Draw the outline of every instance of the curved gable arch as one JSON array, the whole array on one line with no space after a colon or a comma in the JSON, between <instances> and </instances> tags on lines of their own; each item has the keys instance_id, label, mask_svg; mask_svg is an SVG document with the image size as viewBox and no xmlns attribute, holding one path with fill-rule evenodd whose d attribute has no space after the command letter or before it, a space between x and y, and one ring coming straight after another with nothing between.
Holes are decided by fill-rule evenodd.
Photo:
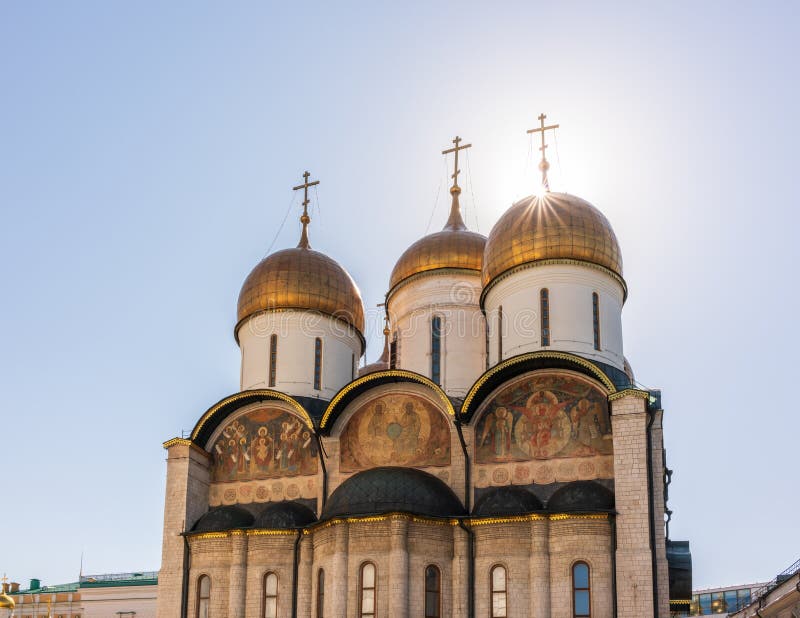
<instances>
[{"instance_id":1,"label":"curved gable arch","mask_svg":"<svg viewBox=\"0 0 800 618\"><path fill-rule=\"evenodd\" d=\"M385 370L371 373L363 376L349 383L338 392L331 401L323 415L320 424L320 430L329 435L337 419L348 406L353 401L363 393L378 385L390 383L407 382L421 384L432 390L444 409L450 417L455 417L456 412L452 403L445 393L442 388L423 375L405 370Z\"/></svg>"},{"instance_id":2,"label":"curved gable arch","mask_svg":"<svg viewBox=\"0 0 800 618\"><path fill-rule=\"evenodd\" d=\"M545 351L538 351L512 357L487 370L474 384L465 398L460 411L460 415L465 421L469 422L478 410L493 393L503 384L520 375L540 369L565 369L581 373L599 383L609 396L619 390L610 377L596 364L579 356L565 352Z\"/></svg>"},{"instance_id":3,"label":"curved gable arch","mask_svg":"<svg viewBox=\"0 0 800 618\"><path fill-rule=\"evenodd\" d=\"M194 443L201 445L206 445L224 420L237 410L256 402L277 401L286 403L308 428L313 430L314 426L311 417L302 405L292 397L270 389L256 389L233 394L221 400L206 411L198 421L191 433L191 438Z\"/></svg>"}]
</instances>

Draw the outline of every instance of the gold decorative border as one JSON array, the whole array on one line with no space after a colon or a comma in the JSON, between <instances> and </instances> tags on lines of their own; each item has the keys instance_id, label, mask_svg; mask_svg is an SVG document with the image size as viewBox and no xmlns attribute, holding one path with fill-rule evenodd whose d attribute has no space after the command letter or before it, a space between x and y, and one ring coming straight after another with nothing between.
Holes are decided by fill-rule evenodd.
<instances>
[{"instance_id":1,"label":"gold decorative border","mask_svg":"<svg viewBox=\"0 0 800 618\"><path fill-rule=\"evenodd\" d=\"M210 454L190 439L176 437L166 441L162 444L163 448L168 449L176 445L188 446L197 452L207 456Z\"/></svg>"},{"instance_id":2,"label":"gold decorative border","mask_svg":"<svg viewBox=\"0 0 800 618\"><path fill-rule=\"evenodd\" d=\"M622 276L608 268L590 261L581 260L570 258L549 258L547 259L535 260L523 263L506 270L483 283L483 290L480 297L480 306L483 309L485 299L492 287L509 276L517 272L535 267L551 265L571 265L587 267L600 271L610 276L620 284L623 290L623 304L627 299L628 291L626 282Z\"/></svg>"},{"instance_id":3,"label":"gold decorative border","mask_svg":"<svg viewBox=\"0 0 800 618\"><path fill-rule=\"evenodd\" d=\"M336 394L327 407L322 417L320 424L320 429L326 427L330 416L338 404L348 393L366 383L372 381L385 377L402 377L429 387L439 396L450 416L455 416L455 410L452 404L440 386L437 385L426 377L416 373L404 370L395 369L391 370L380 371L371 373L356 379L345 386Z\"/></svg>"},{"instance_id":4,"label":"gold decorative border","mask_svg":"<svg viewBox=\"0 0 800 618\"><path fill-rule=\"evenodd\" d=\"M461 413L464 414L469 407L477 392L491 377L507 368L516 364L539 358L551 358L559 360L567 360L587 369L604 385L610 394L616 393L617 389L608 377L593 363L581 357L569 353L541 350L534 352L518 355L504 361L487 370L473 385L465 398L461 408Z\"/></svg>"},{"instance_id":5,"label":"gold decorative border","mask_svg":"<svg viewBox=\"0 0 800 618\"><path fill-rule=\"evenodd\" d=\"M621 399L627 397L632 397L644 399L649 400L650 396L650 392L639 389L628 388L623 390L613 393L608 396L608 401L613 401Z\"/></svg>"},{"instance_id":6,"label":"gold decorative border","mask_svg":"<svg viewBox=\"0 0 800 618\"><path fill-rule=\"evenodd\" d=\"M381 515L368 516L340 517L299 529L236 529L227 531L213 532L186 533L188 537L194 539L217 539L238 536L291 536L300 531L305 535L337 525L345 523L350 524L365 524L380 523L392 520L399 520L443 526L455 527L459 525L459 519L439 519L420 516L399 512L394 512ZM479 526L537 521L594 520L600 521L609 519L608 513L572 514L568 513L546 514L535 513L527 515L477 518L465 518L463 522L474 527Z\"/></svg>"},{"instance_id":7,"label":"gold decorative border","mask_svg":"<svg viewBox=\"0 0 800 618\"><path fill-rule=\"evenodd\" d=\"M196 439L205 423L221 408L229 404L245 398L256 398L260 397L270 399L276 399L289 404L299 415L304 421L309 428L313 430L313 421L308 413L299 402L287 395L271 389L255 389L240 392L225 398L210 408L199 420L192 433L192 440Z\"/></svg>"}]
</instances>

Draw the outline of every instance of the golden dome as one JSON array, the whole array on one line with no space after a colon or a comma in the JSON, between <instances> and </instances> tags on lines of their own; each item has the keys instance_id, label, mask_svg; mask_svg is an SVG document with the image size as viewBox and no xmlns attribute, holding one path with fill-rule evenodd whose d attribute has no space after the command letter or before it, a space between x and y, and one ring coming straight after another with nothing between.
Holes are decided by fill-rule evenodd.
<instances>
[{"instance_id":1,"label":"golden dome","mask_svg":"<svg viewBox=\"0 0 800 618\"><path fill-rule=\"evenodd\" d=\"M390 281L390 293L401 283L411 277L420 273L441 269L462 269L475 271L479 275L482 265L486 238L480 234L467 230L460 213L458 198L460 190L457 186L451 189L453 200L449 219L442 231L428 235L412 244L400 257L391 274Z\"/></svg>"},{"instance_id":2,"label":"golden dome","mask_svg":"<svg viewBox=\"0 0 800 618\"><path fill-rule=\"evenodd\" d=\"M0 592L0 609L8 609L13 610L15 607L15 603L14 599L9 596L4 592Z\"/></svg>"},{"instance_id":3,"label":"golden dome","mask_svg":"<svg viewBox=\"0 0 800 618\"><path fill-rule=\"evenodd\" d=\"M355 328L363 340L364 320L364 309L359 290L349 274L336 261L321 253L307 248L298 247L279 251L263 259L252 271L244 282L238 301L238 319L235 332L248 317L261 312L291 309L316 311L343 320Z\"/></svg>"},{"instance_id":4,"label":"golden dome","mask_svg":"<svg viewBox=\"0 0 800 618\"><path fill-rule=\"evenodd\" d=\"M504 272L521 265L542 260L559 259L579 260L602 266L622 278L622 258L618 242L610 223L602 213L588 202L572 195L548 192L543 196L528 197L514 204L498 221L490 233L486 245L483 266L483 282L484 288Z\"/></svg>"}]
</instances>

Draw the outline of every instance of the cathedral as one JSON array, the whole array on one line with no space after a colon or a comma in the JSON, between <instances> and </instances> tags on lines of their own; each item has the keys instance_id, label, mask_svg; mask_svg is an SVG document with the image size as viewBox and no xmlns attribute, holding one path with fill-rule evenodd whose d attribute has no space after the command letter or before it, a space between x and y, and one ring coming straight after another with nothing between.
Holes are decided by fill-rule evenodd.
<instances>
[{"instance_id":1,"label":"cathedral","mask_svg":"<svg viewBox=\"0 0 800 618\"><path fill-rule=\"evenodd\" d=\"M541 134L541 191L510 206L486 237L468 229L461 214L458 157L469 145L453 139L454 169L449 217L441 231L424 236L400 255L387 283L383 353L374 364L360 366L365 353L365 310L357 285L340 263L312 249L309 231L309 173L305 173L299 245L270 254L253 268L240 290L234 334L241 352L240 389L201 413L189 437L168 440L162 559L158 588L158 618L407 618L411 617L666 618L687 609L691 593L691 559L687 543L668 539L667 490L671 476L663 449L661 393L639 388L623 351L622 311L628 292L618 240L607 218L590 203L574 195L549 191L545 133L558 125L545 126L543 114L535 133Z\"/></svg>"}]
</instances>

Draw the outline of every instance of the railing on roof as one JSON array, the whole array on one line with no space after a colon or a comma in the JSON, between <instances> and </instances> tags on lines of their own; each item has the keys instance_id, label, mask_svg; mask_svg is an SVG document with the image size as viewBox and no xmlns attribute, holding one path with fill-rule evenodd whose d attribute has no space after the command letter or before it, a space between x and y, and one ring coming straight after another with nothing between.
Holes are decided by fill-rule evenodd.
<instances>
[{"instance_id":1,"label":"railing on roof","mask_svg":"<svg viewBox=\"0 0 800 618\"><path fill-rule=\"evenodd\" d=\"M759 601L762 598L771 592L781 584L788 579L800 572L800 559L799 559L786 569L777 575L774 579L755 590L753 594L753 602Z\"/></svg>"},{"instance_id":2,"label":"railing on roof","mask_svg":"<svg viewBox=\"0 0 800 618\"><path fill-rule=\"evenodd\" d=\"M108 582L128 580L138 580L157 579L158 575L158 571L145 571L141 572L119 573L109 574L87 575L82 575L80 578L80 583L85 583Z\"/></svg>"}]
</instances>

